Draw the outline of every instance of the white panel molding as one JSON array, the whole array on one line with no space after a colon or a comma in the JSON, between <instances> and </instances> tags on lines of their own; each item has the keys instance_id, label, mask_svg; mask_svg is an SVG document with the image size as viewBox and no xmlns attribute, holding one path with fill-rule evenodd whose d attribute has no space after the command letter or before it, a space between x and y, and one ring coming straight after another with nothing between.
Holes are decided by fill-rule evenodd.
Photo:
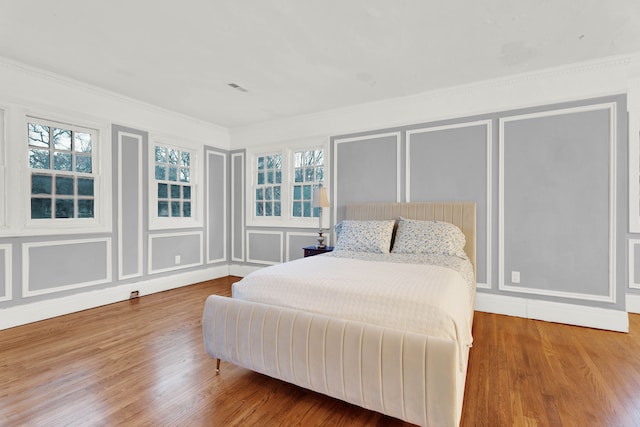
<instances>
[{"instance_id":1,"label":"white panel molding","mask_svg":"<svg viewBox=\"0 0 640 427\"><path fill-rule=\"evenodd\" d=\"M4 285L5 283L4 295L0 297L0 302L4 301L8 301L12 299L12 244L0 244L0 253L3 257L5 269L4 274Z\"/></svg>"},{"instance_id":2,"label":"white panel molding","mask_svg":"<svg viewBox=\"0 0 640 427\"><path fill-rule=\"evenodd\" d=\"M207 156L206 181L208 185L210 182L210 173L211 167L209 162L212 156L220 156L223 160L223 169L222 173L223 179L223 197L222 201L223 205L223 256L217 259L212 259L210 255L210 245L211 219L212 217L210 213L206 214L207 220L206 248L207 264L223 262L227 261L227 192L227 162L226 164L227 157L226 153L224 153L213 151L208 151ZM206 201L206 206L210 207L210 193L209 188L207 188Z\"/></svg>"},{"instance_id":3,"label":"white panel molding","mask_svg":"<svg viewBox=\"0 0 640 427\"><path fill-rule=\"evenodd\" d=\"M287 232L286 235L286 258L285 258L287 262L291 260L291 250L292 246L290 237L295 236L311 237L315 238L317 244L318 232ZM322 233L325 237L325 244L330 247L331 245L330 241L331 237L330 229L323 229L323 231L327 231L327 234ZM302 248L293 248L301 251L302 251Z\"/></svg>"},{"instance_id":4,"label":"white panel molding","mask_svg":"<svg viewBox=\"0 0 640 427\"><path fill-rule=\"evenodd\" d=\"M627 312L632 313L640 314L640 294L631 294L627 293L626 296L626 308Z\"/></svg>"},{"instance_id":5,"label":"white panel molding","mask_svg":"<svg viewBox=\"0 0 640 427\"><path fill-rule=\"evenodd\" d=\"M337 164L338 158L338 149L340 144L366 140L382 138L390 136L394 136L396 140L396 202L401 202L401 169L402 165L401 150L401 132L387 132L385 133L373 134L361 136L337 139L334 140L335 148L332 167L333 173L331 203L333 208L333 216L334 222L337 218L337 194L338 172Z\"/></svg>"},{"instance_id":6,"label":"white panel molding","mask_svg":"<svg viewBox=\"0 0 640 427\"><path fill-rule=\"evenodd\" d=\"M406 132L407 136L406 145L405 161L406 175L405 179L406 183L406 201L411 202L410 154L411 148L411 137L415 134L478 126L485 126L486 132L486 184L486 222L485 226L487 231L486 254L486 283L476 283L477 288L492 289L492 283L491 275L492 265L492 252L491 248L492 230L491 224L492 218L492 177L493 173L492 168L492 157L492 146L493 132L492 119L469 122L463 122L450 125L422 128L411 130Z\"/></svg>"},{"instance_id":7,"label":"white panel molding","mask_svg":"<svg viewBox=\"0 0 640 427\"><path fill-rule=\"evenodd\" d=\"M284 233L281 231L274 231L252 230L246 231L247 262L252 263L268 265L275 265L283 262L282 252L284 240ZM272 261L256 259L252 258L250 248L251 248L250 243L251 235L255 234L266 234L275 235L279 236L279 247L277 248L279 255L279 261L274 262Z\"/></svg>"},{"instance_id":8,"label":"white panel molding","mask_svg":"<svg viewBox=\"0 0 640 427\"><path fill-rule=\"evenodd\" d=\"M635 254L636 246L640 244L640 239L629 239L628 244L628 287L632 289L640 289L640 282L635 282Z\"/></svg>"},{"instance_id":9,"label":"white panel molding","mask_svg":"<svg viewBox=\"0 0 640 427\"><path fill-rule=\"evenodd\" d=\"M143 276L143 209L143 190L142 186L143 182L143 140L142 135L126 132L118 131L118 223L118 274L119 280L124 280L132 278ZM123 191L123 176L122 157L123 137L129 137L137 140L138 164L138 213L136 218L138 231L137 236L138 242L137 261L136 259L137 271L128 275L123 273L124 252L123 241L123 201L122 197Z\"/></svg>"},{"instance_id":10,"label":"white panel molding","mask_svg":"<svg viewBox=\"0 0 640 427\"><path fill-rule=\"evenodd\" d=\"M0 309L0 330L5 329L71 313L93 308L117 302L128 300L132 291L138 291L140 296L148 295L205 281L228 276L230 266L224 265L204 269L145 280L102 289L83 292L68 296Z\"/></svg>"},{"instance_id":11,"label":"white panel molding","mask_svg":"<svg viewBox=\"0 0 640 427\"><path fill-rule=\"evenodd\" d=\"M627 100L628 122L628 148L629 152L628 167L628 185L629 193L628 197L629 215L629 233L640 233L640 79L630 80Z\"/></svg>"},{"instance_id":12,"label":"white panel molding","mask_svg":"<svg viewBox=\"0 0 640 427\"><path fill-rule=\"evenodd\" d=\"M111 238L97 238L93 239L66 240L54 241L40 242L22 243L22 297L29 297L59 292L67 290L83 288L105 283L110 283L112 280L112 259ZM29 276L30 258L29 250L36 247L40 247L68 245L76 245L91 243L99 243L102 242L105 244L106 252L105 262L106 272L106 278L93 280L88 282L77 283L34 291L29 288L30 280Z\"/></svg>"},{"instance_id":13,"label":"white panel molding","mask_svg":"<svg viewBox=\"0 0 640 427\"><path fill-rule=\"evenodd\" d=\"M614 331L623 332L629 332L628 315L626 311L615 310L571 304L529 299L526 298L478 292L476 296L476 310L478 311L532 319Z\"/></svg>"},{"instance_id":14,"label":"white panel molding","mask_svg":"<svg viewBox=\"0 0 640 427\"><path fill-rule=\"evenodd\" d=\"M528 114L499 118L499 211L498 215L499 231L498 290L564 298L578 299L587 301L616 302L616 292L615 288L616 276L616 184L616 103L612 102L564 109L551 110ZM609 279L607 295L600 295L549 290L520 286L508 285L505 280L504 267L504 162L504 152L505 138L504 131L505 123L521 120L526 120L543 117L556 116L598 110L608 110L610 123L609 142L609 269Z\"/></svg>"},{"instance_id":15,"label":"white panel molding","mask_svg":"<svg viewBox=\"0 0 640 427\"><path fill-rule=\"evenodd\" d=\"M231 220L231 258L232 262L244 262L245 260L244 232L245 228L245 208L246 206L244 193L245 185L245 153L233 153L231 156L231 206L235 207L236 196L240 198L241 209L240 216L240 226L243 234L240 236L241 248L240 248L242 256L239 258L235 256L235 243L236 239L235 230L236 213L232 211ZM241 169L240 173L241 181L240 189L236 188L236 183L234 178L235 174L235 158L238 157L241 159Z\"/></svg>"},{"instance_id":16,"label":"white panel molding","mask_svg":"<svg viewBox=\"0 0 640 427\"><path fill-rule=\"evenodd\" d=\"M151 234L148 237L148 270L149 274L154 274L164 272L174 271L203 265L203 252L202 248L203 244L203 235L202 231L195 231L191 232L179 232L173 233ZM152 265L153 263L153 240L155 239L171 237L185 237L188 236L197 236L199 240L198 248L199 252L199 261L189 264L180 264L170 267L158 269L154 270Z\"/></svg>"}]
</instances>

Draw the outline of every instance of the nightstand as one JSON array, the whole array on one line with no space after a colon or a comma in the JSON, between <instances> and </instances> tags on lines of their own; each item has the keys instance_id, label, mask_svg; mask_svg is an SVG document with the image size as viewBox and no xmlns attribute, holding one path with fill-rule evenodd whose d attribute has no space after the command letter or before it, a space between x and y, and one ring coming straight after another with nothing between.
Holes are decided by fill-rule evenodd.
<instances>
[{"instance_id":1,"label":"nightstand","mask_svg":"<svg viewBox=\"0 0 640 427\"><path fill-rule=\"evenodd\" d=\"M318 248L314 245L310 246L303 247L304 253L304 257L307 257L325 253L333 251L334 247L332 246L327 246L324 248Z\"/></svg>"}]
</instances>

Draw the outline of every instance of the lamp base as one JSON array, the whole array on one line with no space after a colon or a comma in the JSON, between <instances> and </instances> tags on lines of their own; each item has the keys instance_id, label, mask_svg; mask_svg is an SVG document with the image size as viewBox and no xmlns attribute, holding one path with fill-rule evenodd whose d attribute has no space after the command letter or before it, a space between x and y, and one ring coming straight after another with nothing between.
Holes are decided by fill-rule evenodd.
<instances>
[{"instance_id":1,"label":"lamp base","mask_svg":"<svg viewBox=\"0 0 640 427\"><path fill-rule=\"evenodd\" d=\"M324 243L323 229L320 229L319 232L318 243L316 246L316 248L321 249L325 249L326 247L326 245Z\"/></svg>"}]
</instances>

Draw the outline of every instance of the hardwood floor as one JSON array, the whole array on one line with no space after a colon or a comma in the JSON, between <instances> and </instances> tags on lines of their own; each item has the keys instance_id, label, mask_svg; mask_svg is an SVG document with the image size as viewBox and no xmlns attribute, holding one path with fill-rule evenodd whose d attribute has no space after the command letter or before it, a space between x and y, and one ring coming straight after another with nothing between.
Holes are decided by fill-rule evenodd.
<instances>
[{"instance_id":1,"label":"hardwood floor","mask_svg":"<svg viewBox=\"0 0 640 427\"><path fill-rule=\"evenodd\" d=\"M48 426L135 425L164 426L260 425L402 426L406 423L225 363L221 375L215 376L215 361L205 354L202 343L200 319L206 296L215 293L229 296L233 278L223 278L6 330L0 332L0 426ZM471 352L462 422L462 426L638 426L640 421L640 315L630 315L631 333L623 334L476 312L474 324L475 344Z\"/></svg>"}]
</instances>

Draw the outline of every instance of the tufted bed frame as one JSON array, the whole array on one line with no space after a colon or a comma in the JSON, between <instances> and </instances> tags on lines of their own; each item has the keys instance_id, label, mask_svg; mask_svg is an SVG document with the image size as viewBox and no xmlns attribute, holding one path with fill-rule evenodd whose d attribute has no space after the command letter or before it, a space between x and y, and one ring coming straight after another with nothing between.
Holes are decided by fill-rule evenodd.
<instances>
[{"instance_id":1,"label":"tufted bed frame","mask_svg":"<svg viewBox=\"0 0 640 427\"><path fill-rule=\"evenodd\" d=\"M468 358L468 349L462 356L455 341L292 309L213 295L207 299L203 315L203 335L206 352L213 358L220 359L284 381L416 424L432 426L458 426L460 421ZM458 226L466 236L465 251L476 269L476 205L472 202L427 202L423 203L373 203L349 205L346 212L347 219L395 219L402 217L410 219L447 221Z\"/></svg>"}]
</instances>

